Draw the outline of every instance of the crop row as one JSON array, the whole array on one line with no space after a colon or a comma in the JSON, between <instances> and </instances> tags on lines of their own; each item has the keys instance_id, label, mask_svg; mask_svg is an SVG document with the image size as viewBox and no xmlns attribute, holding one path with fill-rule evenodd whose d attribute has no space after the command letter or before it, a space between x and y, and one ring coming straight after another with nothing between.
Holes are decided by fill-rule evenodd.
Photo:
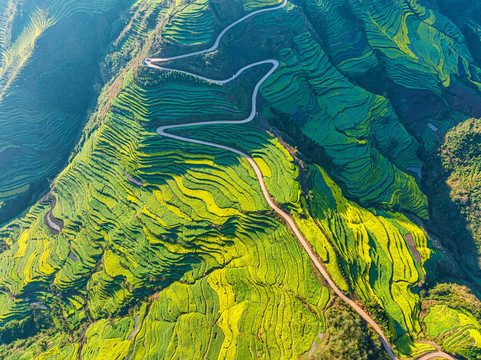
<instances>
[{"instance_id":1,"label":"crop row","mask_svg":"<svg viewBox=\"0 0 481 360\"><path fill-rule=\"evenodd\" d=\"M210 8L209 0L195 0L176 13L174 18L163 30L163 34L164 38L176 44L183 45L198 45L208 43L212 37L214 29L212 18L212 12Z\"/></svg>"},{"instance_id":2,"label":"crop row","mask_svg":"<svg viewBox=\"0 0 481 360\"><path fill-rule=\"evenodd\" d=\"M77 72L78 80L72 75L72 84L67 85L65 79L71 75L75 54L57 55L63 50L46 44L54 44L61 43L61 38L66 32L59 34L58 29L63 26L59 21L75 14L99 15L119 5L119 0L80 0L78 1L52 1L47 4L2 2L0 26L0 111L2 118L0 129L2 136L0 147L1 159L7 159L0 161L1 172L0 181L0 202L5 202L10 209L2 209L1 217L4 221L11 216L16 216L31 199L38 196L39 191L44 190L48 178L53 178L65 162L73 143L77 137L83 111L75 111L86 99L88 92L79 91L74 87L85 80L82 72L89 68L84 63ZM79 60L82 64L91 54L89 46L96 47L94 43L75 45L86 50L85 58ZM61 95L57 89L70 85L75 86ZM74 25L72 30L74 38L77 30ZM52 53L46 54L46 47ZM73 24L77 19L69 19ZM90 16L91 22L96 20ZM53 86L53 78L57 79Z\"/></svg>"},{"instance_id":3,"label":"crop row","mask_svg":"<svg viewBox=\"0 0 481 360\"><path fill-rule=\"evenodd\" d=\"M130 357L134 359L157 358L232 358L240 358L256 356L285 359L296 358L308 351L318 333L326 331L322 312L329 298L329 292L319 284L312 274L307 256L303 254L291 237L278 222L263 216L245 218L245 229L237 233L237 258L222 269L216 270L204 278L190 283L175 283L158 293L150 305L143 305L140 310L131 316L117 319L113 324L106 320L100 320L91 325L86 334L86 341L82 351L82 358L89 359L101 358L107 355L112 358ZM79 348L75 346L57 347L44 355L69 356L74 349L77 356Z\"/></svg>"},{"instance_id":4,"label":"crop row","mask_svg":"<svg viewBox=\"0 0 481 360\"><path fill-rule=\"evenodd\" d=\"M449 307L445 305L438 304L431 307L428 314L424 319L427 329L426 333L442 344L443 348L447 351L454 354L458 354L469 357L472 350L481 348L481 326L476 318L471 314L461 308L455 309Z\"/></svg>"},{"instance_id":5,"label":"crop row","mask_svg":"<svg viewBox=\"0 0 481 360\"><path fill-rule=\"evenodd\" d=\"M294 160L287 150L281 145L279 141L254 127L245 125L224 125L201 127L184 130L185 131L190 130L186 136L212 142L219 143L236 148L250 155L256 161L264 176L264 180L271 195L280 203L298 203L300 194L299 183L295 180L298 176L299 170L294 163ZM175 133L182 134L181 129Z\"/></svg>"},{"instance_id":6,"label":"crop row","mask_svg":"<svg viewBox=\"0 0 481 360\"><path fill-rule=\"evenodd\" d=\"M273 357L288 358L297 357L308 350L317 334L324 329L322 310L327 304L328 295L312 275L308 259L285 228L270 216L253 171L246 160L223 150L166 139L145 130L134 120L135 107L116 107L107 116L104 123L86 142L82 150L56 180L51 194L57 199L52 216L63 220L65 226L59 235L51 236L42 216L51 209L47 205L30 213L31 220L18 221L19 230L3 230L10 239L11 247L0 255L2 266L2 285L19 294L27 290L39 299L38 285L51 283L63 297L42 298L47 306L54 305L49 301L60 301L65 310L63 315L74 329L87 314L98 321L88 330L82 357L93 358L113 353L120 357L132 353L134 358L178 356L201 354L225 354L272 353ZM282 203L298 199L297 170L285 149L263 132L237 129L239 135L244 134L247 140L244 144L263 168L270 188L289 188L272 191ZM138 342L134 333L136 317L127 319L114 329L101 318L118 312L133 301L153 292L160 292L147 315L138 314ZM155 98L159 112L169 107L169 101ZM58 346L58 352L71 354L80 348ZM136 83L126 82L126 91ZM13 313L6 308L2 317Z\"/></svg>"},{"instance_id":7,"label":"crop row","mask_svg":"<svg viewBox=\"0 0 481 360\"><path fill-rule=\"evenodd\" d=\"M420 309L419 297L413 289L425 276L424 264L433 255L427 244L427 239L422 230L401 214L385 212L371 212L344 198L340 189L321 168L312 168L310 174L311 181L314 186L310 200L312 214L322 228L325 235L312 240L315 249L322 255L322 247L327 247L330 259L336 256L344 277L361 299L368 302L374 301L383 307L390 319L390 330L393 341L406 334L408 338L415 339L421 328L418 320ZM414 254L406 234L411 236L418 255ZM331 246L335 248L336 252L328 250ZM331 270L331 275L336 273Z\"/></svg>"},{"instance_id":8,"label":"crop row","mask_svg":"<svg viewBox=\"0 0 481 360\"><path fill-rule=\"evenodd\" d=\"M286 46L279 51L281 66L266 82L261 90L264 97L269 101L269 105L263 113L267 118L275 118L278 112L294 119L302 114L304 118L299 127L303 135L313 140L325 150L327 157L333 161L332 171L335 179L343 183L350 195L364 203L376 203L389 209L399 208L412 211L425 218L427 202L413 178L399 170L422 165L416 155L418 146L416 141L401 125L387 99L381 96L373 94L354 84L334 67L330 59L308 29L302 30L303 26L293 13L286 11L285 16L281 13L276 20L292 28L293 38L298 48L293 50ZM271 25L272 20L263 18L257 21L263 25ZM285 125L293 132L298 125L292 121Z\"/></svg>"}]
</instances>

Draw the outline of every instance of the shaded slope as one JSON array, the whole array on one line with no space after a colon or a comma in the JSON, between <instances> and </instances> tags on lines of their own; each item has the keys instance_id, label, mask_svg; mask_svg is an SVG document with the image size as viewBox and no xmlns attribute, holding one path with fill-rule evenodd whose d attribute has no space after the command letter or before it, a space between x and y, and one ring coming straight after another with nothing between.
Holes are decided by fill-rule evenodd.
<instances>
[{"instance_id":1,"label":"shaded slope","mask_svg":"<svg viewBox=\"0 0 481 360\"><path fill-rule=\"evenodd\" d=\"M16 9L3 25L2 31L9 33L2 45L0 63L0 170L0 222L4 222L25 209L32 200L38 200L40 194L48 188L48 181L54 178L68 158L83 126L88 108L95 95L93 84L101 82L98 64L105 54L105 49L111 40L111 28L109 24L118 16L118 10L125 5L125 1L82 1L57 1L37 6L32 3L10 2L10 6ZM4 15L8 18L8 9Z\"/></svg>"}]
</instances>

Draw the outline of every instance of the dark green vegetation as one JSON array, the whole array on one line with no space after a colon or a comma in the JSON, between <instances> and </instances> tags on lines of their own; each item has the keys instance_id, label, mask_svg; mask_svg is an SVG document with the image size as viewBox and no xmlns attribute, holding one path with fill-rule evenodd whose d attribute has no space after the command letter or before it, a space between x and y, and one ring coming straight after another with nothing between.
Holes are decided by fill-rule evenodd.
<instances>
[{"instance_id":1,"label":"dark green vegetation","mask_svg":"<svg viewBox=\"0 0 481 360\"><path fill-rule=\"evenodd\" d=\"M455 272L466 281L474 282L476 291L481 291L479 278L480 274L481 230L480 216L481 212L481 153L480 149L481 133L481 120L471 118L454 127L447 132L443 142L437 152L428 158L427 174L426 183L431 184L428 191L431 199L432 216L431 217L430 226L446 247L451 250L451 256L454 260L459 262L460 268L453 267L453 261L440 269L444 272ZM451 220L446 222L446 217Z\"/></svg>"},{"instance_id":2,"label":"dark green vegetation","mask_svg":"<svg viewBox=\"0 0 481 360\"><path fill-rule=\"evenodd\" d=\"M466 221L471 236L475 239L478 246L481 245L481 133L481 120L477 119L469 119L450 130L446 135L441 151L443 167L448 176L447 180L447 184L451 190L450 195L451 198L458 208L460 213Z\"/></svg>"},{"instance_id":3,"label":"dark green vegetation","mask_svg":"<svg viewBox=\"0 0 481 360\"><path fill-rule=\"evenodd\" d=\"M389 358L382 348L381 342L375 333L367 327L366 323L360 318L347 309L343 308L332 308L327 314L327 321L329 325L329 334L313 354L312 359L319 360L332 360L336 359L355 360L388 360Z\"/></svg>"},{"instance_id":4,"label":"dark green vegetation","mask_svg":"<svg viewBox=\"0 0 481 360\"><path fill-rule=\"evenodd\" d=\"M480 272L481 226L480 220L481 210L481 178L480 174L481 158L481 120L471 118L459 124L448 131L437 153L430 158L428 164L428 181L434 185L431 189L432 209L431 226L435 227L445 246L451 250L452 263L441 267L443 273L455 273L464 281L460 284L471 284L476 294L464 286L456 284L439 284L425 294L423 301L423 321L426 327L427 338L442 344L443 349L468 359L479 356L477 349L481 344L481 328L479 320L481 316L481 304L478 299L480 288L479 276ZM457 259L459 268L454 265ZM446 217L451 221L445 222Z\"/></svg>"},{"instance_id":5,"label":"dark green vegetation","mask_svg":"<svg viewBox=\"0 0 481 360\"><path fill-rule=\"evenodd\" d=\"M65 165L73 147L78 140L89 107L98 93L98 89L108 76L101 77L99 63L105 56L107 47L121 29L113 29L111 25L118 17L120 11L129 6L129 0L75 0L30 1L4 0L0 5L0 204L0 224L17 215L33 201L43 195L51 182Z\"/></svg>"},{"instance_id":6,"label":"dark green vegetation","mask_svg":"<svg viewBox=\"0 0 481 360\"><path fill-rule=\"evenodd\" d=\"M332 306L332 296L282 220L269 209L248 161L230 152L160 137L154 131L156 126L206 120L241 119L249 113L251 91L266 69L259 66L227 85L218 85L175 73L139 67L143 57L167 57L209 47L216 35L226 26L250 11L280 3L276 1L170 1L144 0L133 2L56 0L32 2L11 1L2 11L1 54L19 53L28 62L2 62L1 137L0 162L5 217L16 215L31 195L39 201L20 216L7 221L0 230L0 327L19 330L3 332L0 352L8 359L125 359L239 359L258 358L289 359L306 357L321 332L326 338L318 347L324 357L380 358L378 341L353 314ZM481 354L481 338L477 286L479 267L476 257L467 267L458 251L456 233L436 226L468 211L453 206L451 214L441 213L429 182L432 160L445 132L466 119L481 116L481 71L479 67L481 13L474 2L457 9L458 1L373 0L353 1L308 0L289 3L282 9L256 16L230 30L216 52L178 61L167 65L218 79L227 78L247 64L271 58L280 61L280 68L260 87L259 115L254 123L235 126L214 126L181 130L183 135L228 145L250 154L262 170L268 190L281 208L290 213L340 289L366 307L385 332L400 357L416 357L439 347L472 359ZM95 92L88 93L95 83L106 82L84 129L80 130ZM469 145L462 137L477 136L475 121L471 130L446 139L454 148ZM38 40L14 47L15 33L31 30ZM462 282L473 290L458 291L459 299L451 295L444 284ZM51 319L27 332L21 329L25 318L38 323L40 314ZM66 169L55 174L81 136ZM41 148L57 159L43 158L28 147ZM78 38L87 48L70 49L69 40ZM467 251L474 247L472 234L463 239ZM41 65L52 55L53 74ZM32 31L28 24L43 24L43 32ZM450 195L445 188L437 188L440 199ZM49 189L41 180L55 177ZM462 165L451 157L444 164ZM363 340L353 345L353 335Z\"/></svg>"}]
</instances>

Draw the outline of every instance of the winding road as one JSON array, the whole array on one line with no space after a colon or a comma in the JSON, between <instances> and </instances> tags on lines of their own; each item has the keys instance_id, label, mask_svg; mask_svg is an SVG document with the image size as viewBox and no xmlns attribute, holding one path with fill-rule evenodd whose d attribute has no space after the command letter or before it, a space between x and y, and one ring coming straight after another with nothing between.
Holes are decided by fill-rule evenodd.
<instances>
[{"instance_id":1,"label":"winding road","mask_svg":"<svg viewBox=\"0 0 481 360\"><path fill-rule=\"evenodd\" d=\"M189 75L208 82L219 84L225 84L234 80L247 70L261 65L270 64L271 68L257 83L252 94L252 106L251 111L247 118L243 120L231 120L209 121L183 124L169 125L158 127L156 131L158 135L185 142L198 144L217 148L229 151L239 155L246 159L253 169L255 173L265 199L270 207L283 218L293 232L315 266L335 293L364 319L378 334L386 351L391 359L397 359L389 343L382 330L378 325L362 308L349 298L345 296L330 277L328 273L321 264L316 255L308 243L299 230L293 219L273 202L264 182L263 175L260 169L254 160L246 154L236 149L223 145L185 137L172 134L166 131L176 129L209 125L244 124L250 122L256 117L257 111L257 97L259 90L262 85L276 70L279 66L279 61L272 59L265 60L253 63L242 68L229 78L221 80L211 79L195 74L180 70L154 65L153 62L166 62L178 59L190 57L214 51L218 48L220 41L227 31L249 18L261 13L272 11L283 8L287 4L287 0L284 0L280 5L255 11L241 18L225 28L216 39L213 45L207 49L182 55L166 58L147 58L142 61L143 65L152 68L169 71L174 71ZM447 359L455 359L447 354L439 352L429 354L422 358L424 360L430 359L434 355L443 357Z\"/></svg>"},{"instance_id":2,"label":"winding road","mask_svg":"<svg viewBox=\"0 0 481 360\"><path fill-rule=\"evenodd\" d=\"M275 7L271 7L258 10L252 12L239 19L228 26L218 35L214 43L210 48L199 51L167 58L159 58L149 59L155 63L156 61L163 62L175 60L190 57L207 53L217 50L221 40L226 33L232 28L241 23L249 18L264 12L270 12L285 7L287 4L287 0L283 0L283 2Z\"/></svg>"},{"instance_id":3,"label":"winding road","mask_svg":"<svg viewBox=\"0 0 481 360\"><path fill-rule=\"evenodd\" d=\"M445 359L454 360L458 360L448 354L444 353L445 352L435 351L437 352L432 352L425 355L417 359L418 360L427 360L440 358Z\"/></svg>"}]
</instances>

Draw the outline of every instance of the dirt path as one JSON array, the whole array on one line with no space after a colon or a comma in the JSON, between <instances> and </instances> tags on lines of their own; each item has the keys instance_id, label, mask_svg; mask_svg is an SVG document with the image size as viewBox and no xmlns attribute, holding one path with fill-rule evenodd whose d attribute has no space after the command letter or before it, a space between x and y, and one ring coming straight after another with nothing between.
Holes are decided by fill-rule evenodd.
<instances>
[{"instance_id":1,"label":"dirt path","mask_svg":"<svg viewBox=\"0 0 481 360\"><path fill-rule=\"evenodd\" d=\"M323 333L319 333L314 342L308 355L308 359L310 359L311 358L313 354L316 350L319 344L318 339L320 339L322 341L324 337L324 335Z\"/></svg>"},{"instance_id":2,"label":"dirt path","mask_svg":"<svg viewBox=\"0 0 481 360\"><path fill-rule=\"evenodd\" d=\"M165 62L211 52L217 49L222 38L226 32L236 25L253 16L260 13L276 10L283 7L287 4L287 0L284 0L280 5L265 9L255 11L247 15L228 26L222 31L211 48L204 50L168 58L156 58L143 60L143 65L161 70L177 71L210 82L220 84L225 84L234 80L245 71L251 68L265 64L272 64L271 69L262 77L256 85L252 95L252 108L250 114L246 119L237 121L233 120L210 121L184 124L161 126L156 131L159 135L185 142L198 144L230 151L241 156L248 161L255 173L265 199L271 208L284 219L308 255L314 265L335 293L364 319L378 334L386 351L389 355L391 359L397 359L389 343L382 330L378 325L362 308L349 298L345 296L330 277L328 273L321 264L316 255L297 227L293 219L276 205L271 198L264 182L263 175L260 169L253 159L246 154L236 149L219 144L193 139L171 134L167 132L168 130L209 125L234 124L242 124L250 122L256 117L257 109L257 96L261 86L279 66L279 61L272 59L264 60L246 66L242 68L235 74L231 77L223 80L211 79L198 75L180 70L170 68L166 68L152 64L154 62ZM444 358L453 359L448 354L440 353ZM421 359L426 360L430 357Z\"/></svg>"},{"instance_id":3,"label":"dirt path","mask_svg":"<svg viewBox=\"0 0 481 360\"><path fill-rule=\"evenodd\" d=\"M124 174L126 177L130 182L142 187L145 186L143 183L137 180L133 177L125 170L124 169Z\"/></svg>"},{"instance_id":4,"label":"dirt path","mask_svg":"<svg viewBox=\"0 0 481 360\"><path fill-rule=\"evenodd\" d=\"M61 230L59 226L52 220L52 210L50 210L47 214L46 218L45 219L47 223L48 226L58 232L62 231Z\"/></svg>"}]
</instances>

